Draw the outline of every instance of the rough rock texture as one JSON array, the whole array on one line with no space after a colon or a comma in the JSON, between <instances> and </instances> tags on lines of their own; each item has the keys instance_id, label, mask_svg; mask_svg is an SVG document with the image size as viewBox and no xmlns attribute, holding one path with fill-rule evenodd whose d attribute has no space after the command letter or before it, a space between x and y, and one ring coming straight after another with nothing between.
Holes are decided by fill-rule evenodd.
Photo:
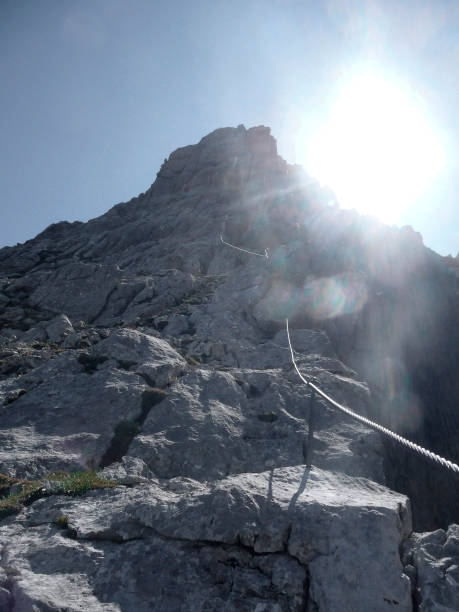
<instances>
[{"instance_id":1,"label":"rough rock texture","mask_svg":"<svg viewBox=\"0 0 459 612\"><path fill-rule=\"evenodd\" d=\"M315 468L298 466L257 473L248 473L209 483L183 478L150 481L130 489L120 488L104 493L88 494L83 502L59 498L39 500L16 521L7 521L0 531L0 537L5 567L14 566L18 573L11 592L16 601L50 602L57 608L77 601L82 609L174 610L215 609L225 605L232 610L303 610L307 601L323 610L364 610L411 609L409 579L403 573L397 546L409 527L404 498L366 479L341 476ZM64 514L68 521L67 532L59 531L52 522ZM364 576L369 585L364 589L358 588Z\"/></svg>"},{"instance_id":2,"label":"rough rock texture","mask_svg":"<svg viewBox=\"0 0 459 612\"><path fill-rule=\"evenodd\" d=\"M449 427L458 422L453 403L459 396L456 377L458 325L447 334L445 324L455 323L457 301L450 262L426 249L413 231L386 227L335 206L332 195L279 157L268 127L218 129L196 144L173 152L147 192L87 223L58 223L27 243L0 250L0 473L19 478L45 478L50 472L99 468L120 486L75 497L48 495L0 522L0 610L11 612L64 611L220 610L329 612L408 611L430 599L445 607L458 600L454 583L425 568L423 536L411 535L411 508L405 493L411 494L417 529L444 527L457 515L457 480L381 440L375 432L339 413L300 382L290 360L284 321L288 316L299 369L334 398L457 460L457 449ZM222 244L223 240L262 255L251 255Z\"/></svg>"},{"instance_id":3,"label":"rough rock texture","mask_svg":"<svg viewBox=\"0 0 459 612\"><path fill-rule=\"evenodd\" d=\"M405 545L405 553L404 562L406 566L406 570L413 578L415 603L419 612L456 612L458 608L459 596L459 526L453 523L446 532L440 529L430 533L413 533Z\"/></svg>"}]
</instances>

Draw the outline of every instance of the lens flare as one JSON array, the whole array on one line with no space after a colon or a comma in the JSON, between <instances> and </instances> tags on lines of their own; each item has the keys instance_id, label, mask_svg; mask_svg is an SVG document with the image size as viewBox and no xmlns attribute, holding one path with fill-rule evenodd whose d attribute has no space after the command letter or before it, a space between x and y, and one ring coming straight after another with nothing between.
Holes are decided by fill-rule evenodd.
<instances>
[{"instance_id":1,"label":"lens flare","mask_svg":"<svg viewBox=\"0 0 459 612\"><path fill-rule=\"evenodd\" d=\"M309 281L302 288L280 279L274 279L264 298L256 306L256 314L264 320L280 322L285 320L285 318L315 321L321 321L342 315L354 313L362 309L368 298L368 293L365 281L361 276L355 273L349 273Z\"/></svg>"},{"instance_id":2,"label":"lens flare","mask_svg":"<svg viewBox=\"0 0 459 612\"><path fill-rule=\"evenodd\" d=\"M402 433L412 433L417 431L422 424L423 418L422 404L420 400L413 391L410 378L405 366L400 360L392 357L387 357L378 363L376 383L385 398L381 408L381 418L388 427L394 431Z\"/></svg>"},{"instance_id":3,"label":"lens flare","mask_svg":"<svg viewBox=\"0 0 459 612\"><path fill-rule=\"evenodd\" d=\"M360 275L352 273L348 273L325 278L316 279L306 283L303 292L304 306L309 317L318 320L323 320L333 318L340 315L350 314L360 311L368 300L368 292L365 281Z\"/></svg>"}]
</instances>

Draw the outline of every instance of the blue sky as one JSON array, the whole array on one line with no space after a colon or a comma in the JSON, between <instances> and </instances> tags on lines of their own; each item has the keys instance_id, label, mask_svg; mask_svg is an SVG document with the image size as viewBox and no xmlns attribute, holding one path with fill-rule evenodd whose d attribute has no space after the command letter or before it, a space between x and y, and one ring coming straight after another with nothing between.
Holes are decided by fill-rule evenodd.
<instances>
[{"instance_id":1,"label":"blue sky","mask_svg":"<svg viewBox=\"0 0 459 612\"><path fill-rule=\"evenodd\" d=\"M118 202L127 200L150 186L164 158L179 146L193 143L217 127L268 124L278 142L279 153L290 163L302 163L304 145L316 124L325 118L344 74L360 63L369 61L416 93L424 112L441 133L446 146L447 164L424 195L404 212L398 224L409 224L423 234L425 244L443 254L459 252L458 155L459 2L455 0L414 1L376 0L264 0L226 1L86 0L0 0L0 160L1 200L0 246L23 242L59 220L86 220L99 215Z\"/></svg>"}]
</instances>

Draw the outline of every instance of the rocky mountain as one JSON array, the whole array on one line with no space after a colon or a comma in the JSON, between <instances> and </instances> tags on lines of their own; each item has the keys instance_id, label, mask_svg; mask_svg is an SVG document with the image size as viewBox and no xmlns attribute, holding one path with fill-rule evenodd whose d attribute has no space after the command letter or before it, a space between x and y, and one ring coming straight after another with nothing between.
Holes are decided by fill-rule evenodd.
<instances>
[{"instance_id":1,"label":"rocky mountain","mask_svg":"<svg viewBox=\"0 0 459 612\"><path fill-rule=\"evenodd\" d=\"M165 161L148 191L86 223L57 223L23 245L0 249L0 610L11 612L136 612L203 611L310 612L459 611L459 476L346 416L301 382L292 364L284 323L288 317L295 358L302 373L337 401L457 463L459 379L458 292L454 262L427 249L412 228L397 229L337 207L332 193L280 158L268 127L216 129L197 144L178 149Z\"/></svg>"}]
</instances>

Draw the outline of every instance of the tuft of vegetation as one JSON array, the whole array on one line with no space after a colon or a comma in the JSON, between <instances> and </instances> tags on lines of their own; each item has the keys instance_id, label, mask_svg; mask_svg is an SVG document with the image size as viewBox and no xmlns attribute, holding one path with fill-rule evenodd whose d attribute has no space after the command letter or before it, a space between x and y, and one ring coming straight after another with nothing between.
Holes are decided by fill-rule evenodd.
<instances>
[{"instance_id":1,"label":"tuft of vegetation","mask_svg":"<svg viewBox=\"0 0 459 612\"><path fill-rule=\"evenodd\" d=\"M54 472L42 480L26 480L10 477L0 474L0 519L19 512L26 506L41 498L53 495L64 495L79 496L90 490L102 488L113 488L118 484L102 477L95 471L87 472Z\"/></svg>"},{"instance_id":2,"label":"tuft of vegetation","mask_svg":"<svg viewBox=\"0 0 459 612\"><path fill-rule=\"evenodd\" d=\"M185 297L182 301L183 303L193 305L201 304L203 303L203 299L197 295L191 295L187 297Z\"/></svg>"},{"instance_id":3,"label":"tuft of vegetation","mask_svg":"<svg viewBox=\"0 0 459 612\"><path fill-rule=\"evenodd\" d=\"M41 481L24 481L17 479L11 479L16 481L13 486L13 492L0 499L0 519L19 512L23 509L23 507L42 497L46 491Z\"/></svg>"},{"instance_id":4,"label":"tuft of vegetation","mask_svg":"<svg viewBox=\"0 0 459 612\"><path fill-rule=\"evenodd\" d=\"M187 362L191 365L197 366L201 365L200 361L194 356L190 355L187 355L185 358Z\"/></svg>"},{"instance_id":5,"label":"tuft of vegetation","mask_svg":"<svg viewBox=\"0 0 459 612\"><path fill-rule=\"evenodd\" d=\"M7 493L12 485L19 481L18 480L18 479L13 478L0 473L0 497L1 497Z\"/></svg>"},{"instance_id":6,"label":"tuft of vegetation","mask_svg":"<svg viewBox=\"0 0 459 612\"><path fill-rule=\"evenodd\" d=\"M51 484L51 494L60 494L74 496L80 496L91 490L103 488L112 488L118 485L117 483L100 476L95 469L90 471L76 472L67 473L63 472L52 473L48 478Z\"/></svg>"},{"instance_id":7,"label":"tuft of vegetation","mask_svg":"<svg viewBox=\"0 0 459 612\"><path fill-rule=\"evenodd\" d=\"M60 529L64 529L63 530L68 528L68 517L64 515L59 517L54 520L54 524Z\"/></svg>"}]
</instances>

